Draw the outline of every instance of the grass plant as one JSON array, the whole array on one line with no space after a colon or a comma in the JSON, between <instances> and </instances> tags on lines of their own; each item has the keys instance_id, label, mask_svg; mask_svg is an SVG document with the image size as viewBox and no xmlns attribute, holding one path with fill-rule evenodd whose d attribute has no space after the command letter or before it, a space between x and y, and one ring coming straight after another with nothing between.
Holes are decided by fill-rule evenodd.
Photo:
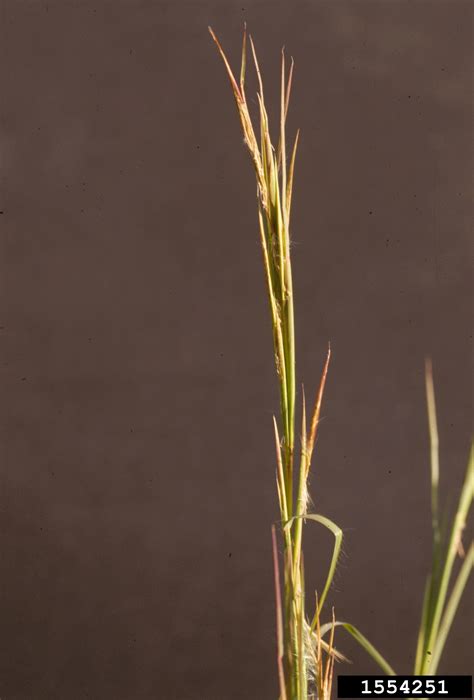
<instances>
[{"instance_id":1,"label":"grass plant","mask_svg":"<svg viewBox=\"0 0 474 700\"><path fill-rule=\"evenodd\" d=\"M474 447L472 443L465 476L457 506L450 529L441 527L439 513L439 444L433 376L431 361L427 359L425 369L425 378L429 434L430 438L432 537L432 561L431 570L426 582L413 672L417 675L435 675L442 655L451 626L469 577L474 565L474 543L471 543L466 554L462 545L462 534L465 529L474 494ZM463 561L448 597L449 586L454 572L456 553ZM447 524L447 512L443 520Z\"/></svg>"},{"instance_id":2,"label":"grass plant","mask_svg":"<svg viewBox=\"0 0 474 700\"><path fill-rule=\"evenodd\" d=\"M276 482L281 521L282 558L278 557L278 540L276 528L272 527L272 535L276 600L277 660L280 700L325 700L330 699L335 661L346 659L334 646L334 630L340 626L359 643L387 675L396 672L364 635L350 623L336 621L333 608L330 622L322 623L322 615L336 567L342 543L342 530L327 517L309 512L308 482L331 353L329 347L310 415L307 411L304 388L301 399L301 444L296 446L296 380L294 302L290 248L290 220L295 164L299 133L295 136L288 158L287 153L286 125L293 75L293 59L287 71L284 51L281 57L280 92L278 140L276 146L272 142L261 74L253 41L248 37L258 83L259 130L255 129L245 93L247 35L244 29L240 75L238 81L214 32L209 28L224 63L235 99L246 146L249 152L256 176L258 221L272 325L274 354L280 397L280 417L273 420L276 455ZM433 560L431 573L427 580L414 669L415 674L435 673L455 614L473 564L474 550L471 544L449 596L448 587L473 495L474 466L472 452L459 503L447 543L443 540L438 517L438 495L439 467L435 405L431 366L428 362L426 370L426 381L431 447L431 476L433 539ZM316 596L313 615L308 617L306 611L309 606L305 588L303 544L304 524L309 521L322 525L334 536L334 550L321 594Z\"/></svg>"}]
</instances>

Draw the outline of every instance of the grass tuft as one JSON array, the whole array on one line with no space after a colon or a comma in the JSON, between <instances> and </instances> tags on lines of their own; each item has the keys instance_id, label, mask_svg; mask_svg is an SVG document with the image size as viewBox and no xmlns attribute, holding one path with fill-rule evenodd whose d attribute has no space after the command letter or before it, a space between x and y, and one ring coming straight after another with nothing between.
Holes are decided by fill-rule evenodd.
<instances>
[{"instance_id":1,"label":"grass tuft","mask_svg":"<svg viewBox=\"0 0 474 700\"><path fill-rule=\"evenodd\" d=\"M315 628L334 573L340 549L342 533L329 519L308 512L308 482L331 353L329 348L311 416L309 432L306 423L306 408L303 390L301 437L299 460L295 460L295 412L296 390L295 341L293 291L290 249L290 216L299 131L295 136L288 166L286 147L286 122L292 85L294 64L292 58L287 72L284 50L281 57L280 96L280 114L277 146L273 146L264 94L263 81L253 40L248 37L258 82L259 127L257 136L248 107L245 89L247 33L243 33L240 78L237 82L226 56L213 30L209 28L223 61L231 84L246 145L250 154L256 176L258 221L272 323L274 354L280 394L280 421L274 416L274 429L277 461L276 478L283 536L283 591L280 590L275 530L272 530L277 602L277 624L278 668L281 700L309 700L312 685L317 682L329 698L334 659L341 657L333 645L333 630L329 644L317 636ZM303 552L303 524L308 518L328 527L336 536L336 546L319 607L314 613L311 625L306 615Z\"/></svg>"},{"instance_id":2,"label":"grass tuft","mask_svg":"<svg viewBox=\"0 0 474 700\"><path fill-rule=\"evenodd\" d=\"M333 608L331 622L321 624L321 614L331 585L341 549L343 531L327 517L309 512L308 483L331 354L329 347L315 399L308 432L305 396L302 390L301 441L299 459L295 459L295 422L296 378L294 304L290 247L290 217L299 131L296 132L288 165L286 147L286 124L293 78L293 58L287 72L284 50L281 55L280 110L277 146L272 141L261 73L253 40L248 37L258 84L259 129L254 128L245 93L245 81L247 65L247 31L243 33L241 68L238 82L214 31L208 28L222 58L232 88L244 138L255 171L259 230L272 324L274 356L280 396L280 417L273 417L276 454L276 482L282 527L281 534L283 543L282 568L279 563L276 528L272 526L272 539L276 603L277 659L280 700L330 700L335 661L347 660L334 646L335 629L339 626L357 641L386 674L395 675L393 668L361 632L348 622L336 621ZM470 546L449 596L448 589L457 553L462 552L461 537L469 512L474 492L474 454L472 450L457 509L448 539L444 541L439 523L439 461L438 434L431 362L426 363L426 388L431 454L431 493L433 544L432 570L426 583L414 670L415 675L435 673L458 606L474 563L474 545ZM303 545L303 526L309 520L324 526L335 536L334 548L325 583L310 622L306 614ZM283 573L283 589L280 582L281 569Z\"/></svg>"}]
</instances>

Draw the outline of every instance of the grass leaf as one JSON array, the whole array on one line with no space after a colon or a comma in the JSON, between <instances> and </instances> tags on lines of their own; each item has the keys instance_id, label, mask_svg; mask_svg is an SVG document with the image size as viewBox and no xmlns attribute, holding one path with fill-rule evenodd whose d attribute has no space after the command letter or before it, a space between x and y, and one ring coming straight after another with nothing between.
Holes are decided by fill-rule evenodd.
<instances>
[{"instance_id":1,"label":"grass leaf","mask_svg":"<svg viewBox=\"0 0 474 700\"><path fill-rule=\"evenodd\" d=\"M362 633L354 626L346 622L336 621L336 622L324 624L321 628L321 635L323 636L334 626L342 626L364 649L387 675L396 675L396 672L384 658Z\"/></svg>"}]
</instances>

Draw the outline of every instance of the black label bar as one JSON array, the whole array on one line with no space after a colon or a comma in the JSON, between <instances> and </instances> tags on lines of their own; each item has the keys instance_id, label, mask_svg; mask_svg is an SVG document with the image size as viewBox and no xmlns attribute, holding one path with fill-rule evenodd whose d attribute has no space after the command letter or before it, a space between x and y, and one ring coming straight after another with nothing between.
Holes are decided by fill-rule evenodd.
<instances>
[{"instance_id":1,"label":"black label bar","mask_svg":"<svg viewBox=\"0 0 474 700\"><path fill-rule=\"evenodd\" d=\"M472 676L386 676L382 675L376 676L365 676L361 675L353 676L339 675L337 679L337 698L406 698L412 700L418 698L422 699L431 698L454 698L459 699L472 698Z\"/></svg>"}]
</instances>

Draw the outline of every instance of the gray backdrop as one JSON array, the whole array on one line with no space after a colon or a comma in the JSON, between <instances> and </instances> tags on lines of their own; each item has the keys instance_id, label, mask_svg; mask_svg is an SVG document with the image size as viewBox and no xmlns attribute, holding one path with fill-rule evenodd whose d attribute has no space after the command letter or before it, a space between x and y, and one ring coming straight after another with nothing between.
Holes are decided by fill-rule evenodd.
<instances>
[{"instance_id":1,"label":"gray backdrop","mask_svg":"<svg viewBox=\"0 0 474 700\"><path fill-rule=\"evenodd\" d=\"M292 209L299 379L313 395L329 339L334 350L311 484L315 507L345 528L344 552L330 597L339 618L353 621L401 672L411 672L425 575L430 557L429 470L423 375L424 355L433 356L439 412L443 493L454 502L465 470L471 429L471 289L470 244L472 177L472 3L456 1L197 2L44 2L5 0L1 3L1 86L2 388L1 594L0 695L3 700L264 700L276 697L275 636L270 526L277 517L271 415L278 409L269 320L257 228L254 180L225 72L206 29L211 24L237 67L243 19L255 38L271 104L277 105L280 46L297 61L289 130L302 129ZM472 595L466 594L439 672L470 673L472 666ZM325 531L309 524L306 543L307 589L321 586L333 543ZM338 672L377 673L377 667L341 631L336 643L354 662Z\"/></svg>"}]
</instances>

